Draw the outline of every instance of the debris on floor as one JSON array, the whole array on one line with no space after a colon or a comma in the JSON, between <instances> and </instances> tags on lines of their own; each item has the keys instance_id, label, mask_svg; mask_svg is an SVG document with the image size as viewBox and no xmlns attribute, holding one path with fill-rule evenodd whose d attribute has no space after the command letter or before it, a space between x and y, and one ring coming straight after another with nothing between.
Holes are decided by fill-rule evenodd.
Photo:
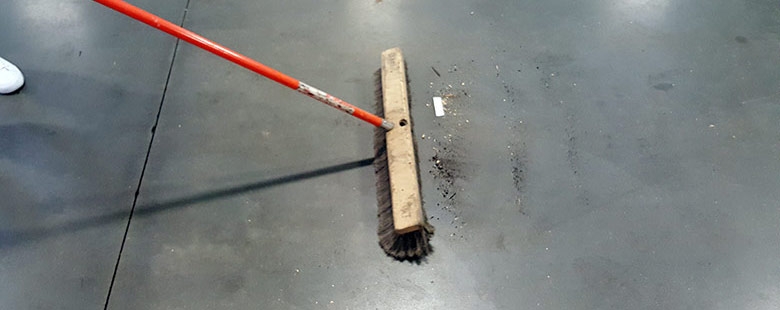
<instances>
[{"instance_id":1,"label":"debris on floor","mask_svg":"<svg viewBox=\"0 0 780 310\"><path fill-rule=\"evenodd\" d=\"M433 97L433 101L434 107L435 116L438 117L444 116L444 110L443 106L442 99L441 97Z\"/></svg>"}]
</instances>

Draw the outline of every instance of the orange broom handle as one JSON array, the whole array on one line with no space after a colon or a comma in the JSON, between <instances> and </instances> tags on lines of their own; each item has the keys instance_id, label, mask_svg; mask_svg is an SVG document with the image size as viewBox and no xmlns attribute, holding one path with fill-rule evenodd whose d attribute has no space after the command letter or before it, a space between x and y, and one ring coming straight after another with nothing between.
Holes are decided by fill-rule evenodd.
<instances>
[{"instance_id":1,"label":"orange broom handle","mask_svg":"<svg viewBox=\"0 0 780 310\"><path fill-rule=\"evenodd\" d=\"M261 63L221 45L139 8L121 0L93 0L130 17L174 36L257 73L290 88L294 89L315 99L345 112L378 127L382 127L388 130L393 128L393 124L375 115L354 106L342 100L291 77Z\"/></svg>"}]
</instances>

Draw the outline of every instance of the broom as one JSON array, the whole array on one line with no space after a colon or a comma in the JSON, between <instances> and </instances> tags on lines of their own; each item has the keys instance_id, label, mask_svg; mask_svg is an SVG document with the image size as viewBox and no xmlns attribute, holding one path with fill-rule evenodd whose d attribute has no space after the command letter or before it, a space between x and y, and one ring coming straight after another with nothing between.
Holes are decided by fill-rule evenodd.
<instances>
[{"instance_id":1,"label":"broom","mask_svg":"<svg viewBox=\"0 0 780 310\"><path fill-rule=\"evenodd\" d=\"M427 222L422 209L416 156L410 119L405 69L400 49L391 49L382 53L382 101L377 103L378 115L385 115L386 119L368 112L327 93L291 77L172 23L121 0L93 0L130 17L181 39L317 100L376 126L375 139L375 167L377 176L379 243L388 255L400 260L417 260L430 253L431 248L428 242L433 229Z\"/></svg>"},{"instance_id":2,"label":"broom","mask_svg":"<svg viewBox=\"0 0 780 310\"><path fill-rule=\"evenodd\" d=\"M377 177L377 190L379 226L378 231L380 245L387 254L401 260L417 260L432 252L429 240L434 231L433 227L427 223L422 204L417 156L411 119L405 62L400 48L385 50L381 55L381 68L375 77L380 87L377 88L377 115L383 115L388 121L399 124L394 130L386 131L380 128L375 128L375 159L374 164Z\"/></svg>"}]
</instances>

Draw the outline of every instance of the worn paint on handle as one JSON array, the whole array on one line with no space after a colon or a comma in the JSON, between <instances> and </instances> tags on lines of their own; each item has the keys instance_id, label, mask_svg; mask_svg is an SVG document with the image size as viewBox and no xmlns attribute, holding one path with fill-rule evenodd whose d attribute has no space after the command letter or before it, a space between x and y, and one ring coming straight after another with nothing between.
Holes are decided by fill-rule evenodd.
<instances>
[{"instance_id":1,"label":"worn paint on handle","mask_svg":"<svg viewBox=\"0 0 780 310\"><path fill-rule=\"evenodd\" d=\"M354 106L340 99L314 87L300 81L297 91L317 100L328 105L338 109L344 112L359 118L376 126L389 130L393 128L393 123L389 122L386 120Z\"/></svg>"}]
</instances>

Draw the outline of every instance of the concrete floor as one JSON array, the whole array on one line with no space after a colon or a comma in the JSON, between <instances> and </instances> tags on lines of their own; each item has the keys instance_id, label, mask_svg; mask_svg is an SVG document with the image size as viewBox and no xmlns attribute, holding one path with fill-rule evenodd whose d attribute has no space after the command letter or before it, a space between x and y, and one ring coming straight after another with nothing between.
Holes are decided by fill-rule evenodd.
<instances>
[{"instance_id":1,"label":"concrete floor","mask_svg":"<svg viewBox=\"0 0 780 310\"><path fill-rule=\"evenodd\" d=\"M433 255L419 265L392 261L377 245L371 127L214 56L89 1L10 0L0 12L0 56L15 62L27 74L27 86L17 95L0 97L0 296L1 309L774 309L780 307L780 122L780 9L775 1L669 1L665 0L535 1L274 1L140 0L130 2L365 108L373 106L374 76L382 49L400 46L407 59L426 210L436 230ZM446 97L447 116L436 118L429 104L432 96Z\"/></svg>"}]
</instances>

